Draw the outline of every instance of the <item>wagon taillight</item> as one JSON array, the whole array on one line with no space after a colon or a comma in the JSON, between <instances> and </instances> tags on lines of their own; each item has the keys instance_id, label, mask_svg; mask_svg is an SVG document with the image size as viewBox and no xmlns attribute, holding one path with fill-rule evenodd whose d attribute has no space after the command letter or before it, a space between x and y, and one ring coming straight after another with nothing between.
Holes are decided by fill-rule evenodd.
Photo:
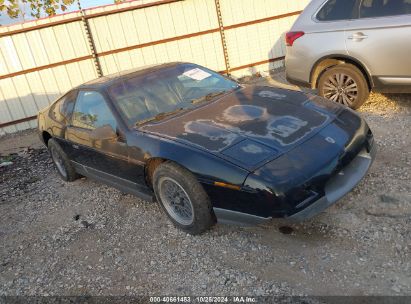
<instances>
[{"instance_id":1,"label":"wagon taillight","mask_svg":"<svg viewBox=\"0 0 411 304\"><path fill-rule=\"evenodd\" d=\"M287 32L286 35L286 45L289 46L293 46L294 42L299 38L303 36L305 33L302 31L297 31L295 32Z\"/></svg>"}]
</instances>

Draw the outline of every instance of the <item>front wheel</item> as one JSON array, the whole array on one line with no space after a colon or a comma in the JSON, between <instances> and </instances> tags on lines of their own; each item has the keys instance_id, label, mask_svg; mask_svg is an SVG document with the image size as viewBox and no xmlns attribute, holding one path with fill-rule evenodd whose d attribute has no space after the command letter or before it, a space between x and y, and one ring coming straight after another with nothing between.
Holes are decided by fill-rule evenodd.
<instances>
[{"instance_id":1,"label":"front wheel","mask_svg":"<svg viewBox=\"0 0 411 304\"><path fill-rule=\"evenodd\" d=\"M202 187L191 172L171 162L162 163L155 171L153 178L153 186L156 197L163 209L174 225L188 233L195 235L204 232L214 225L215 221L215 216L213 212L209 198Z\"/></svg>"},{"instance_id":2,"label":"front wheel","mask_svg":"<svg viewBox=\"0 0 411 304\"><path fill-rule=\"evenodd\" d=\"M350 64L340 64L332 67L326 70L321 76L318 82L318 87L319 95L328 99L345 105L353 109L358 109L367 99L370 93L367 82L362 72L356 67Z\"/></svg>"}]
</instances>

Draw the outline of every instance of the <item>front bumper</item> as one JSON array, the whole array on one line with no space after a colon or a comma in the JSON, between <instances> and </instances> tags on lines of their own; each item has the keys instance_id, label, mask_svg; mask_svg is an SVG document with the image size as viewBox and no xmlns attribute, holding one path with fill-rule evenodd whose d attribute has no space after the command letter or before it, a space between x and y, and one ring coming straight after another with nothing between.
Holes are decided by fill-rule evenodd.
<instances>
[{"instance_id":1,"label":"front bumper","mask_svg":"<svg viewBox=\"0 0 411 304\"><path fill-rule=\"evenodd\" d=\"M335 203L353 189L362 179L366 175L374 160L376 155L376 145L373 144L369 153L365 148L345 167L331 179L327 183L325 187L325 195L304 209L288 217L288 219L299 221L308 219L320 213L331 205Z\"/></svg>"}]
</instances>

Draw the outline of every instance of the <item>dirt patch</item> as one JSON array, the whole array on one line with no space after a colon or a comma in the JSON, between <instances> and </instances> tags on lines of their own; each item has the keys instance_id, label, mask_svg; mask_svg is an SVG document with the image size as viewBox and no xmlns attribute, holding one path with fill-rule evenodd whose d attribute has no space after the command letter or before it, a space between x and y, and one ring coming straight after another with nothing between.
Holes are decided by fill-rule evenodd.
<instances>
[{"instance_id":1,"label":"dirt patch","mask_svg":"<svg viewBox=\"0 0 411 304\"><path fill-rule=\"evenodd\" d=\"M41 148L43 144L41 142L36 132L32 130L22 131L17 133L9 134L0 137L0 156L4 156L21 152L28 149L37 149Z\"/></svg>"}]
</instances>

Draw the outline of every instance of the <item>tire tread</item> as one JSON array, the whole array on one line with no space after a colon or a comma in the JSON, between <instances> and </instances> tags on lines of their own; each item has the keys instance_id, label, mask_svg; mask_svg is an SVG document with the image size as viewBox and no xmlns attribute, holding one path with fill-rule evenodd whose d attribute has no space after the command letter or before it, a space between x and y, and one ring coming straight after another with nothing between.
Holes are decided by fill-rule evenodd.
<instances>
[{"instance_id":1,"label":"tire tread","mask_svg":"<svg viewBox=\"0 0 411 304\"><path fill-rule=\"evenodd\" d=\"M75 170L74 166L71 164L69 159L67 155L55 139L52 138L48 140L48 148L51 155L51 149L54 149L59 153L63 160L64 166L66 170L67 174L67 177L64 176L60 174L59 170L57 168L57 173L58 171L59 175L64 181L71 182L79 178L80 177Z\"/></svg>"}]
</instances>

